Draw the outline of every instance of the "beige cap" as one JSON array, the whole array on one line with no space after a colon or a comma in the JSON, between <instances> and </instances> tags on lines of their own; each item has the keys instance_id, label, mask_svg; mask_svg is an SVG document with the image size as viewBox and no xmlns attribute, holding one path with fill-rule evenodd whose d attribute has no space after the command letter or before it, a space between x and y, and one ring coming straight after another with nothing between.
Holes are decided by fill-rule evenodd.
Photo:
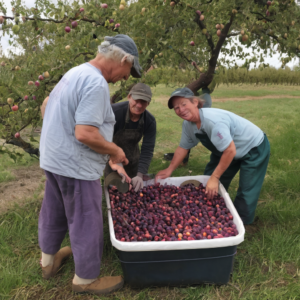
<instances>
[{"instance_id":1,"label":"beige cap","mask_svg":"<svg viewBox=\"0 0 300 300\"><path fill-rule=\"evenodd\" d=\"M151 90L149 86L143 83L136 83L132 88L129 93L129 95L131 95L134 100L144 100L150 103L152 95L152 94Z\"/></svg>"}]
</instances>

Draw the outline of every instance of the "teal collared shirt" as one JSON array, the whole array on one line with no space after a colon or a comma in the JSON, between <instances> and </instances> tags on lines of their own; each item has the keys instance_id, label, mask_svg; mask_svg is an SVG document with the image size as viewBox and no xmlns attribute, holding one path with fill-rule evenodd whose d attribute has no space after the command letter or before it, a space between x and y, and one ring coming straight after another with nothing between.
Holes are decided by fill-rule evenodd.
<instances>
[{"instance_id":1,"label":"teal collared shirt","mask_svg":"<svg viewBox=\"0 0 300 300\"><path fill-rule=\"evenodd\" d=\"M179 146L185 149L190 149L198 144L199 140L194 134L207 134L208 137L217 150L221 152L228 148L229 144L233 141L236 148L236 154L234 159L238 159L241 158L248 153L251 149L260 145L264 138L263 131L258 127L249 121L231 112L225 110L213 108L203 108L199 110L201 125L200 129L197 128L196 124L185 120L182 126L182 134L180 144Z\"/></svg>"}]
</instances>

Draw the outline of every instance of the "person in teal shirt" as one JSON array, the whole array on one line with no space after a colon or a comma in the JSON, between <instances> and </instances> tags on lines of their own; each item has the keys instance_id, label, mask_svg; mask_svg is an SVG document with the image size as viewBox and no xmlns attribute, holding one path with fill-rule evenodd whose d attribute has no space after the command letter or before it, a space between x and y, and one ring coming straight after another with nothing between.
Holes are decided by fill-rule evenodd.
<instances>
[{"instance_id":1,"label":"person in teal shirt","mask_svg":"<svg viewBox=\"0 0 300 300\"><path fill-rule=\"evenodd\" d=\"M249 121L231 112L225 110L213 108L202 108L203 104L202 100L195 96L191 90L187 88L175 89L168 102L169 109L174 108L175 113L184 120L182 127L182 134L180 144L176 150L172 160L168 168L157 173L156 180L170 177L172 173L179 165L185 157L190 149L195 146L200 142L211 152L210 160L205 168L204 175L210 176L206 186L206 192L208 199L212 199L218 192L219 180L227 190L232 180L238 171L240 171L239 186L234 204L244 224L250 224L254 221L255 212L259 196L266 172L270 154L270 146L267 137L260 128Z\"/></svg>"}]
</instances>

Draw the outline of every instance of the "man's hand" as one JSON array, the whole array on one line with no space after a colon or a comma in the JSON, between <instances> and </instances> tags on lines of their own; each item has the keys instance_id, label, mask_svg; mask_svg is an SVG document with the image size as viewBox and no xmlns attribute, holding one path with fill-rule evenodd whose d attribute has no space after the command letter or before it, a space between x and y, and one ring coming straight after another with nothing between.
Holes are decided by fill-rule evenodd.
<instances>
[{"instance_id":1,"label":"man's hand","mask_svg":"<svg viewBox=\"0 0 300 300\"><path fill-rule=\"evenodd\" d=\"M127 174L124 168L118 164L111 163L113 162L110 159L109 164L110 166L113 171L117 171L118 173L122 178L122 182L123 184L126 180L127 183L131 183L131 179Z\"/></svg>"},{"instance_id":2,"label":"man's hand","mask_svg":"<svg viewBox=\"0 0 300 300\"><path fill-rule=\"evenodd\" d=\"M119 147L117 147L117 151L114 154L110 155L110 159L113 164L122 163L123 165L127 165L129 162L123 150Z\"/></svg>"},{"instance_id":3,"label":"man's hand","mask_svg":"<svg viewBox=\"0 0 300 300\"><path fill-rule=\"evenodd\" d=\"M132 178L132 179L131 183L135 191L136 192L142 188L143 186L143 174L139 172L138 172L136 177Z\"/></svg>"},{"instance_id":4,"label":"man's hand","mask_svg":"<svg viewBox=\"0 0 300 300\"><path fill-rule=\"evenodd\" d=\"M172 172L169 168L162 170L157 173L155 177L155 182L156 184L159 179L163 179L167 178L171 176Z\"/></svg>"},{"instance_id":5,"label":"man's hand","mask_svg":"<svg viewBox=\"0 0 300 300\"><path fill-rule=\"evenodd\" d=\"M213 175L212 174L208 181L206 187L206 194L208 199L210 200L214 198L218 193L219 181L219 179Z\"/></svg>"}]
</instances>

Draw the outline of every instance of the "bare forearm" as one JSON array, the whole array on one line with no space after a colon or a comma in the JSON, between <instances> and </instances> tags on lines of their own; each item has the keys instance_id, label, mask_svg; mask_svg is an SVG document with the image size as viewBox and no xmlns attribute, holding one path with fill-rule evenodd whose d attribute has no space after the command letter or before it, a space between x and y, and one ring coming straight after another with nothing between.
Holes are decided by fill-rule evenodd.
<instances>
[{"instance_id":1,"label":"bare forearm","mask_svg":"<svg viewBox=\"0 0 300 300\"><path fill-rule=\"evenodd\" d=\"M188 153L189 150L183 149L185 148L178 147L175 152L172 160L168 168L172 173L180 164Z\"/></svg>"},{"instance_id":2,"label":"bare forearm","mask_svg":"<svg viewBox=\"0 0 300 300\"><path fill-rule=\"evenodd\" d=\"M212 174L214 176L218 178L219 180L222 175L227 169L230 165L236 154L236 149L233 141L232 141L228 148L224 151L221 157L220 161L218 165Z\"/></svg>"},{"instance_id":3,"label":"bare forearm","mask_svg":"<svg viewBox=\"0 0 300 300\"><path fill-rule=\"evenodd\" d=\"M102 154L114 155L117 151L119 147L115 144L111 142L106 141L102 135L97 131L92 131L85 135L81 133L76 130L78 125L76 126L75 127L75 137L81 142L96 152Z\"/></svg>"}]
</instances>

